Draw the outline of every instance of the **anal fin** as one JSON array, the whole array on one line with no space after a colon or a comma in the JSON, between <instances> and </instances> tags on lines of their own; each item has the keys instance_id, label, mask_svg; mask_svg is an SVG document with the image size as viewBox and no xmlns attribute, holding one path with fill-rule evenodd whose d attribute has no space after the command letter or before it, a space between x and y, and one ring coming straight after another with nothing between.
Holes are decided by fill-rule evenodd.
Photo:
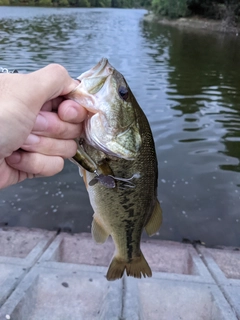
<instances>
[{"instance_id":1,"label":"anal fin","mask_svg":"<svg viewBox=\"0 0 240 320\"><path fill-rule=\"evenodd\" d=\"M97 218L95 214L94 213L92 224L92 228L91 230L93 239L98 243L104 243L107 239L109 235L105 228L98 218Z\"/></svg>"},{"instance_id":2,"label":"anal fin","mask_svg":"<svg viewBox=\"0 0 240 320\"><path fill-rule=\"evenodd\" d=\"M145 227L145 229L148 235L151 236L155 234L158 230L160 227L162 223L162 211L158 200L157 200L152 214Z\"/></svg>"}]
</instances>

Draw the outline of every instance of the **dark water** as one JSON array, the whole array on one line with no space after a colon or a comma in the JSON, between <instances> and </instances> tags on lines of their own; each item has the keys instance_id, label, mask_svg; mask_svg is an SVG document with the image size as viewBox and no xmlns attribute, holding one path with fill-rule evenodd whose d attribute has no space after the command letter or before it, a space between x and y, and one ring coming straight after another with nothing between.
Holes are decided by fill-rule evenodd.
<instances>
[{"instance_id":1,"label":"dark water","mask_svg":"<svg viewBox=\"0 0 240 320\"><path fill-rule=\"evenodd\" d=\"M166 27L142 21L145 10L13 8L0 7L0 66L17 69L21 72L29 72L53 62L63 64L74 78L97 63L102 56L107 57L116 68L123 73L149 120L153 131L159 162L159 197L164 213L164 224L155 238L176 240L180 241L185 238L204 241L208 245L216 245L220 244L240 246L240 57L240 38L235 35L199 32ZM55 177L28 181L0 192L0 224L4 224L40 227L52 229L62 228L73 232L90 231L92 212L82 180L78 177L77 170L70 162L66 162L65 170Z\"/></svg>"}]
</instances>

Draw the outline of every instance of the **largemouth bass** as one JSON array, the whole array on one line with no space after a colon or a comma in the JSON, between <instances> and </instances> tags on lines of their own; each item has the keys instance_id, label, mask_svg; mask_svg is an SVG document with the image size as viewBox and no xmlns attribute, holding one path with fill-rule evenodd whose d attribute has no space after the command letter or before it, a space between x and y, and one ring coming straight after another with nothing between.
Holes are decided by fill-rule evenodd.
<instances>
[{"instance_id":1,"label":"largemouth bass","mask_svg":"<svg viewBox=\"0 0 240 320\"><path fill-rule=\"evenodd\" d=\"M121 278L125 270L127 275L139 278L152 275L151 270L140 249L141 236L144 228L149 236L156 233L162 223L162 213L157 197L157 190L158 168L153 138L147 118L138 104L123 76L109 64L108 59L102 59L96 66L84 73L78 78L80 82L76 89L69 94L68 98L73 99L88 110L88 117L84 123L84 134L79 141L78 152L72 160L76 163L81 165L81 171L89 194L90 202L94 211L91 234L97 243L104 243L110 234L115 244L115 253L110 265L106 276L109 281Z\"/></svg>"}]
</instances>

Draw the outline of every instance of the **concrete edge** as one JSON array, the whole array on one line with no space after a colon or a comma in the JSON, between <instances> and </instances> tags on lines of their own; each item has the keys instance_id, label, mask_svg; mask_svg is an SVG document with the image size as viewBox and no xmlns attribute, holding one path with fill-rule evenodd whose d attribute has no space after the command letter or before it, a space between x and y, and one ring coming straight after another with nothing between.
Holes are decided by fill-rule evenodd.
<instances>
[{"instance_id":1,"label":"concrete edge","mask_svg":"<svg viewBox=\"0 0 240 320\"><path fill-rule=\"evenodd\" d=\"M56 252L65 236L65 233L61 233L57 235L47 249L40 258L38 262L40 263L47 262L51 261L53 257L55 252Z\"/></svg>"},{"instance_id":2,"label":"concrete edge","mask_svg":"<svg viewBox=\"0 0 240 320\"><path fill-rule=\"evenodd\" d=\"M19 305L26 297L27 291L33 287L39 276L50 273L56 274L56 271L58 275L67 274L74 276L74 271L68 268L55 270L51 269L47 269L43 267L34 266L24 278L5 302L0 309L0 319L7 319L6 315L7 316L11 317L11 316ZM99 316L99 320L107 320L105 319L117 320L121 317L122 311L122 293L123 285L121 280L119 281L112 282L108 285L108 289L103 299ZM90 278L93 276L93 272L86 267L84 271L84 275ZM79 273L83 270L78 270Z\"/></svg>"},{"instance_id":3,"label":"concrete edge","mask_svg":"<svg viewBox=\"0 0 240 320\"><path fill-rule=\"evenodd\" d=\"M192 260L192 264L193 274L165 273L167 272L153 272L153 278L168 278L169 280L184 281L202 282L209 283L215 283L211 275L201 259L198 253L193 246L188 244L186 248ZM69 263L54 261L54 257L57 256L57 251L65 237L70 237L75 236L64 233L61 233L55 237L55 238L41 257L37 263L37 264L47 268L53 268L58 269L67 268L79 270L85 270L85 268L91 268L92 272L106 272L108 267L89 265ZM85 237L86 236L90 239L92 235L86 234L81 234Z\"/></svg>"},{"instance_id":4,"label":"concrete edge","mask_svg":"<svg viewBox=\"0 0 240 320\"><path fill-rule=\"evenodd\" d=\"M215 261L211 254L208 252L207 248L201 246L197 246L197 249L201 255L201 257L203 261L207 267L213 278L216 282L218 284L221 286L224 285L229 286L227 285L234 286L240 286L240 280L236 279L231 279L227 278L223 272Z\"/></svg>"},{"instance_id":5,"label":"concrete edge","mask_svg":"<svg viewBox=\"0 0 240 320\"><path fill-rule=\"evenodd\" d=\"M29 267L33 266L36 262L46 250L50 244L54 240L56 236L56 232L52 231L47 231L46 234L45 238L41 239L36 245L28 254L25 258L14 257L4 256L0 256L0 263L3 264L11 264L25 267Z\"/></svg>"},{"instance_id":6,"label":"concrete edge","mask_svg":"<svg viewBox=\"0 0 240 320\"><path fill-rule=\"evenodd\" d=\"M10 265L12 266L5 265L6 267L10 267L13 269L14 275L13 277L9 277L1 284L0 301L0 307L4 304L7 299L11 294L27 273L29 271L26 269L21 267L23 266L16 266Z\"/></svg>"},{"instance_id":7,"label":"concrete edge","mask_svg":"<svg viewBox=\"0 0 240 320\"><path fill-rule=\"evenodd\" d=\"M139 281L133 278L124 278L124 285L123 314L123 319L132 320L142 320L141 315L142 313L138 287ZM220 319L233 320L239 320L234 309L229 303L221 291L216 284L199 283L189 282L194 286L199 286L209 291L214 302L217 306L220 311L223 318ZM146 280L148 283L154 281L165 281L168 283L172 283L173 287L174 287L175 280L170 282L169 279L153 279L150 278ZM181 284L186 285L186 282L180 281L178 283L180 286Z\"/></svg>"}]
</instances>

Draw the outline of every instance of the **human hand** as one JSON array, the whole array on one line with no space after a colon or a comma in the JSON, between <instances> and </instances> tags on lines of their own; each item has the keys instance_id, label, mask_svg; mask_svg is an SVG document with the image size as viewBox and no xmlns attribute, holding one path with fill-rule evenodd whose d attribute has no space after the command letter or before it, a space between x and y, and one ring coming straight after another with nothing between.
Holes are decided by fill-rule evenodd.
<instances>
[{"instance_id":1,"label":"human hand","mask_svg":"<svg viewBox=\"0 0 240 320\"><path fill-rule=\"evenodd\" d=\"M65 100L61 97L67 94L77 86L78 82L70 77L65 69L59 65L52 64L35 72L28 74L0 74L0 189L35 176L51 176L61 171L64 164L64 158L68 158L74 156L76 152L77 146L73 139L81 135L82 127L81 122L86 118L86 110L73 101L69 100Z\"/></svg>"}]
</instances>

